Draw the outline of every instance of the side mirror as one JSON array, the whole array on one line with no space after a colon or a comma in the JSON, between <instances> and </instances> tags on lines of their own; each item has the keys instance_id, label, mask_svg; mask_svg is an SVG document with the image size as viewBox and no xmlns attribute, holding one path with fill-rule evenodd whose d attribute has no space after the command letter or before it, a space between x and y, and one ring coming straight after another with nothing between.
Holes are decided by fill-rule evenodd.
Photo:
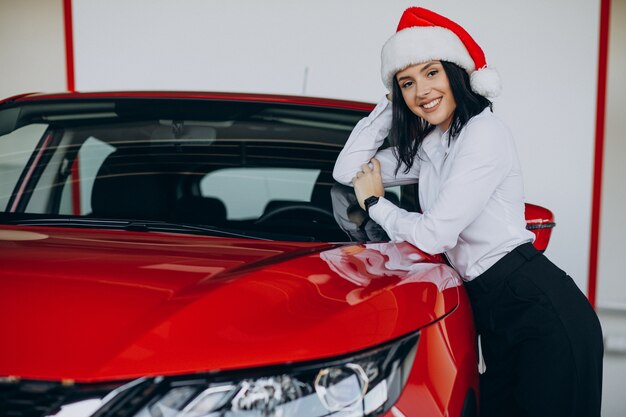
<instances>
[{"instance_id":1,"label":"side mirror","mask_svg":"<svg viewBox=\"0 0 626 417\"><path fill-rule=\"evenodd\" d=\"M527 229L533 232L537 236L534 242L534 246L541 251L545 251L548 245L552 230L555 226L554 217L553 213L549 210L543 207L537 205L526 203L525 206L525 217L527 224Z\"/></svg>"}]
</instances>

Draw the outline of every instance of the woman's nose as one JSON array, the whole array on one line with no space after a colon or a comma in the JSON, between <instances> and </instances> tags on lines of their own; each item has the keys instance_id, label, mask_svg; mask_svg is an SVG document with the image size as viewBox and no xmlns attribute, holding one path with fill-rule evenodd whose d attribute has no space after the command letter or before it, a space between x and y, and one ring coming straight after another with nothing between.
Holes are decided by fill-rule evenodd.
<instances>
[{"instance_id":1,"label":"woman's nose","mask_svg":"<svg viewBox=\"0 0 626 417\"><path fill-rule=\"evenodd\" d=\"M421 97L426 97L430 93L432 89L428 86L422 85L423 86L418 85L417 92L418 96Z\"/></svg>"}]
</instances>

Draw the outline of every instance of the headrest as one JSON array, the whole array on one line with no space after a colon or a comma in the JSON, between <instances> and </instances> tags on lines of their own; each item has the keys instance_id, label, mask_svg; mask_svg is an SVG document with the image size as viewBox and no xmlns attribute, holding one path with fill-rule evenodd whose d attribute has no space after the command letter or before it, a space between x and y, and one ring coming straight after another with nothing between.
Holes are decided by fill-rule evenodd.
<instances>
[{"instance_id":1,"label":"headrest","mask_svg":"<svg viewBox=\"0 0 626 417\"><path fill-rule=\"evenodd\" d=\"M140 158L136 155L124 155L117 151L107 157L100 168L95 180L91 197L92 213L96 217L153 220L167 220L175 195L174 191L175 177L172 173L161 173L158 168L145 159Z\"/></svg>"},{"instance_id":2,"label":"headrest","mask_svg":"<svg viewBox=\"0 0 626 417\"><path fill-rule=\"evenodd\" d=\"M226 220L227 213L226 208L223 202L216 198L197 196L187 196L177 201L173 215L174 220L181 223L202 224L216 225L223 224Z\"/></svg>"}]
</instances>

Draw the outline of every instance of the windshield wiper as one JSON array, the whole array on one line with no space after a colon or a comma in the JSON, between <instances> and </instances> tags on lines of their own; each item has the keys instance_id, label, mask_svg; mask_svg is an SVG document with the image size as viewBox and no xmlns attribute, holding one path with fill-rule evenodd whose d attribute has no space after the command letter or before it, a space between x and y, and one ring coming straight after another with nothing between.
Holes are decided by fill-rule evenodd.
<instances>
[{"instance_id":1,"label":"windshield wiper","mask_svg":"<svg viewBox=\"0 0 626 417\"><path fill-rule=\"evenodd\" d=\"M98 228L148 232L152 231L167 232L182 232L225 237L244 238L262 240L276 240L275 234L272 234L273 238L263 237L256 234L240 231L230 231L217 229L209 226L182 224L159 221L143 220L120 220L93 218L69 218L27 218L4 220L4 224L46 226Z\"/></svg>"},{"instance_id":2,"label":"windshield wiper","mask_svg":"<svg viewBox=\"0 0 626 417\"><path fill-rule=\"evenodd\" d=\"M241 231L229 231L203 225L194 225L177 223L173 223L161 221L130 221L124 226L124 230L133 231L151 231L174 232L195 232L201 234L209 234L214 236L227 237L249 238L261 240L274 240L267 238L261 237L255 234Z\"/></svg>"}]
</instances>

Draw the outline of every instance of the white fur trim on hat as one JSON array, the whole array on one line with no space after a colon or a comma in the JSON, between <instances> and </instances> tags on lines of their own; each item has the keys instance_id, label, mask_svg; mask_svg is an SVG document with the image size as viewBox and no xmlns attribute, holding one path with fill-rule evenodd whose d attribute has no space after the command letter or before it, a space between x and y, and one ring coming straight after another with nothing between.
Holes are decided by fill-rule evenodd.
<instances>
[{"instance_id":1,"label":"white fur trim on hat","mask_svg":"<svg viewBox=\"0 0 626 417\"><path fill-rule=\"evenodd\" d=\"M393 78L397 72L413 65L435 60L442 60L454 63L465 69L470 75L475 69L475 64L461 40L451 31L442 27L434 26L430 27L419 27L407 28L396 33L384 44L381 54L381 74L384 85L391 91Z\"/></svg>"}]
</instances>

